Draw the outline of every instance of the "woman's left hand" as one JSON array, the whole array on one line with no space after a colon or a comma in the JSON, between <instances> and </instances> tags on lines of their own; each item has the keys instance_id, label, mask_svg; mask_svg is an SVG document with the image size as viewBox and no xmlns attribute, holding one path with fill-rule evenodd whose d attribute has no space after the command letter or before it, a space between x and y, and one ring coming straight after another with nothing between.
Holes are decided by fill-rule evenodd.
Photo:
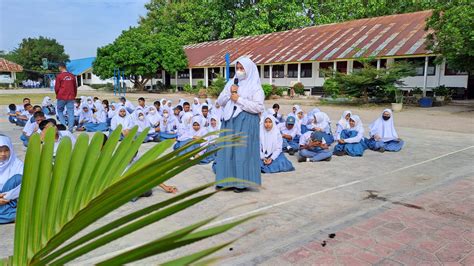
<instances>
[{"instance_id":1,"label":"woman's left hand","mask_svg":"<svg viewBox=\"0 0 474 266\"><path fill-rule=\"evenodd\" d=\"M3 193L4 194L0 194L0 205L4 205L10 202L9 200L5 199L4 198L5 194Z\"/></svg>"},{"instance_id":2,"label":"woman's left hand","mask_svg":"<svg viewBox=\"0 0 474 266\"><path fill-rule=\"evenodd\" d=\"M232 93L230 98L233 102L237 102L238 98L239 100L239 95L236 93Z\"/></svg>"},{"instance_id":3,"label":"woman's left hand","mask_svg":"<svg viewBox=\"0 0 474 266\"><path fill-rule=\"evenodd\" d=\"M338 144L344 144L345 143L344 140L340 139L338 142L340 143Z\"/></svg>"}]
</instances>

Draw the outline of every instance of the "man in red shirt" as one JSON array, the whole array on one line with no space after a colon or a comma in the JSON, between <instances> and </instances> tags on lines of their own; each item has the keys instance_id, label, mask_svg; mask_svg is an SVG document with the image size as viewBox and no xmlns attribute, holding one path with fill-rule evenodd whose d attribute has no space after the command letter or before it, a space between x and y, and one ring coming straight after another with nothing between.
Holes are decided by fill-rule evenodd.
<instances>
[{"instance_id":1,"label":"man in red shirt","mask_svg":"<svg viewBox=\"0 0 474 266\"><path fill-rule=\"evenodd\" d=\"M68 125L68 128L71 133L73 132L74 122L74 104L77 93L77 88L76 79L74 75L68 72L64 63L60 63L58 67L61 73L56 76L55 90L57 101L58 116L60 123L64 125ZM66 106L67 112L67 117L68 119L66 124L66 119L64 115L64 110Z\"/></svg>"}]
</instances>

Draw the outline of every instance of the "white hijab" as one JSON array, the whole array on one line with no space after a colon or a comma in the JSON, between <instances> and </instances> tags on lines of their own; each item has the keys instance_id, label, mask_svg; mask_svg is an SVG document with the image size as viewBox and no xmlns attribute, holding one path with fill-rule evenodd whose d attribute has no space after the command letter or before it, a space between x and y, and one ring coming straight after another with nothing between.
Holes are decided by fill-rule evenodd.
<instances>
[{"instance_id":1,"label":"white hijab","mask_svg":"<svg viewBox=\"0 0 474 266\"><path fill-rule=\"evenodd\" d=\"M237 60L236 64L238 63L242 64L242 65L245 70L246 74L246 78L243 80L239 80L239 87L238 91L239 97L250 100L257 93L262 90L263 90L261 84L260 77L255 63L248 58L242 57ZM224 120L229 120L234 112L233 117L236 117L243 110L232 101L230 99L224 107ZM223 91L226 91L231 96L230 89L233 84L236 77L235 75L233 79L229 79ZM235 106L235 111L233 110Z\"/></svg>"},{"instance_id":2,"label":"white hijab","mask_svg":"<svg viewBox=\"0 0 474 266\"><path fill-rule=\"evenodd\" d=\"M44 107L52 105L52 101L50 97L49 96L45 96L42 102L42 106Z\"/></svg>"},{"instance_id":3,"label":"white hijab","mask_svg":"<svg viewBox=\"0 0 474 266\"><path fill-rule=\"evenodd\" d=\"M17 157L10 138L7 136L0 134L0 146L7 146L10 151L10 157L6 161L0 162L0 189L2 189L9 179L15 175L19 174L22 175L23 173L23 162L19 159Z\"/></svg>"},{"instance_id":4,"label":"white hijab","mask_svg":"<svg viewBox=\"0 0 474 266\"><path fill-rule=\"evenodd\" d=\"M146 116L147 120L149 121L152 126L156 127L159 123L162 117L154 106L151 106L147 109L149 110Z\"/></svg>"},{"instance_id":5,"label":"white hijab","mask_svg":"<svg viewBox=\"0 0 474 266\"><path fill-rule=\"evenodd\" d=\"M314 122L314 128L320 128L327 133L328 133L329 125L328 115L322 112L318 112L313 114L314 118L313 124Z\"/></svg>"},{"instance_id":6,"label":"white hijab","mask_svg":"<svg viewBox=\"0 0 474 266\"><path fill-rule=\"evenodd\" d=\"M266 114L261 121L260 126L260 151L261 157L267 158L275 151L279 148L281 148L281 141L282 137L279 128L277 127L276 120L274 116L270 114ZM270 131L265 128L264 124L266 119L270 119L273 125Z\"/></svg>"},{"instance_id":7,"label":"white hijab","mask_svg":"<svg viewBox=\"0 0 474 266\"><path fill-rule=\"evenodd\" d=\"M132 121L130 117L130 115L127 110L124 106L119 106L121 107L117 108L117 112L115 116L112 118L111 127L112 127L112 125L116 126L120 124L121 126L122 124L122 129L128 129L132 127ZM126 114L123 118L119 114L120 110L125 110ZM113 130L116 128L112 128L110 128Z\"/></svg>"},{"instance_id":8,"label":"white hijab","mask_svg":"<svg viewBox=\"0 0 474 266\"><path fill-rule=\"evenodd\" d=\"M384 142L394 140L399 138L394 126L394 120L392 111L389 109L384 109L381 116L371 124L369 125L370 133L371 136L379 135ZM390 117L387 121L383 120L383 116L382 118L384 112L386 112L390 113Z\"/></svg>"},{"instance_id":9,"label":"white hijab","mask_svg":"<svg viewBox=\"0 0 474 266\"><path fill-rule=\"evenodd\" d=\"M338 125L343 129L349 129L350 127L348 120L346 120L346 116L349 114L351 116L352 116L352 112L349 110L345 110L347 111L344 111L339 121L338 120Z\"/></svg>"},{"instance_id":10,"label":"white hijab","mask_svg":"<svg viewBox=\"0 0 474 266\"><path fill-rule=\"evenodd\" d=\"M184 128L183 134L181 134L178 138L179 141L181 141L194 138L195 137L201 137L208 133L207 132L206 128L204 128L202 121L202 119L198 116L193 116L190 125L192 125L185 129ZM196 123L200 125L200 129L198 131L194 130L193 125L195 123Z\"/></svg>"},{"instance_id":11,"label":"white hijab","mask_svg":"<svg viewBox=\"0 0 474 266\"><path fill-rule=\"evenodd\" d=\"M93 115L93 122L100 123L105 123L107 120L107 115L105 110L100 100L96 100L96 101L94 104L96 111Z\"/></svg>"},{"instance_id":12,"label":"white hijab","mask_svg":"<svg viewBox=\"0 0 474 266\"><path fill-rule=\"evenodd\" d=\"M138 126L138 131L136 132L140 133L144 131L145 131L146 128L150 127L150 123L147 119L144 111L142 110L138 110L135 113L134 117L133 115L133 122L134 126ZM143 115L143 120L140 120L138 116Z\"/></svg>"},{"instance_id":13,"label":"white hijab","mask_svg":"<svg viewBox=\"0 0 474 266\"><path fill-rule=\"evenodd\" d=\"M359 116L357 115L352 115L350 119L354 121L355 121L355 125L352 129L351 127L350 130L354 130L358 132L360 133L358 134L362 134L364 133L364 129L363 124Z\"/></svg>"},{"instance_id":14,"label":"white hijab","mask_svg":"<svg viewBox=\"0 0 474 266\"><path fill-rule=\"evenodd\" d=\"M80 120L84 120L91 121L92 119L92 114L93 114L90 106L86 103L87 104L82 104L81 107ZM86 111L85 113L84 109L86 106L88 109L87 113Z\"/></svg>"}]
</instances>

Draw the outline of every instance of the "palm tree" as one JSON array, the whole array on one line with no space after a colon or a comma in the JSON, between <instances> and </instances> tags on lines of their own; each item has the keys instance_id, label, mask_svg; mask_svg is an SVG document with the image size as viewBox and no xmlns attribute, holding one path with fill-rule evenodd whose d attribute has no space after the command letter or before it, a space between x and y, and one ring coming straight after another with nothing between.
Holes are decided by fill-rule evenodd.
<instances>
[{"instance_id":1,"label":"palm tree","mask_svg":"<svg viewBox=\"0 0 474 266\"><path fill-rule=\"evenodd\" d=\"M137 128L132 129L129 135L119 143L121 128L114 130L104 146L104 134L96 133L89 142L88 134L81 134L73 148L70 138L63 138L58 145L55 162L53 157L56 129L47 129L43 143L37 133L32 136L26 154L22 188L18 204L13 256L0 260L0 264L11 265L61 265L69 262L112 241L131 233L143 227L161 220L207 199L220 191L199 193L216 184L205 184L119 218L82 236L76 236L86 227L138 196L199 162L190 158L208 148L204 156L211 154L225 145L203 146L190 152L180 155L186 148L203 141L196 140L175 151L164 153L172 144L171 140L161 142L150 149L131 166L127 168L146 136L146 130L136 137ZM119 254L100 262L101 265L114 265L128 263L178 248L222 233L254 217L252 216L233 222L204 229L201 228L217 217L212 217L170 233L155 240ZM236 241L231 241L167 262L173 265L188 264L199 260ZM238 136L233 135L228 137L218 138L216 143L237 142L241 140Z\"/></svg>"}]
</instances>

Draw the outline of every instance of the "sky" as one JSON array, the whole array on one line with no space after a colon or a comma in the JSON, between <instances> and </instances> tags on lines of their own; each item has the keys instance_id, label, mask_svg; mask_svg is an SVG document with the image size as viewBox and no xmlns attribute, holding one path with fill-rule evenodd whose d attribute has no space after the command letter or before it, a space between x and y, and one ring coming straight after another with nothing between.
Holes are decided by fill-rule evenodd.
<instances>
[{"instance_id":1,"label":"sky","mask_svg":"<svg viewBox=\"0 0 474 266\"><path fill-rule=\"evenodd\" d=\"M17 47L23 38L44 36L45 37L54 38L65 47L66 53L73 59L96 56L97 48L111 43L122 31L138 24L139 16L147 14L144 5L150 0L0 0L0 50L10 51Z\"/></svg>"}]
</instances>

